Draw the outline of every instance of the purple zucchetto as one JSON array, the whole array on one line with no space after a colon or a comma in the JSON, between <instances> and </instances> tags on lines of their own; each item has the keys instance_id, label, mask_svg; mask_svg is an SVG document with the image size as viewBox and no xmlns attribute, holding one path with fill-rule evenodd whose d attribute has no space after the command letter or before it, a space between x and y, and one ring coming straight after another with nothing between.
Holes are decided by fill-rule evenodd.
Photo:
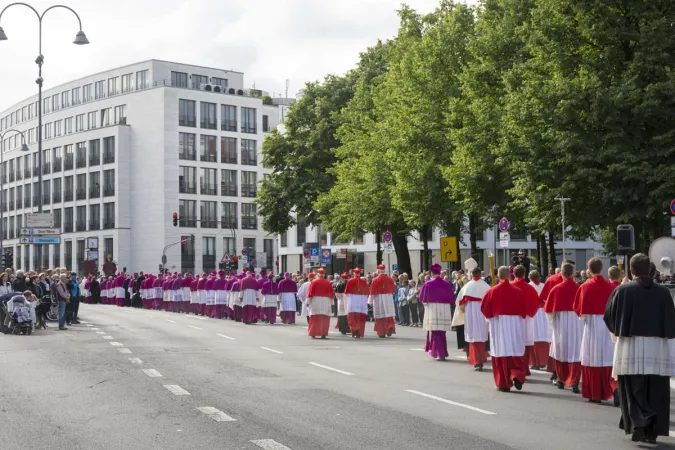
<instances>
[{"instance_id":1,"label":"purple zucchetto","mask_svg":"<svg viewBox=\"0 0 675 450\"><path fill-rule=\"evenodd\" d=\"M434 263L430 268L430 272L433 274L440 274L442 270L442 266L437 263Z\"/></svg>"}]
</instances>

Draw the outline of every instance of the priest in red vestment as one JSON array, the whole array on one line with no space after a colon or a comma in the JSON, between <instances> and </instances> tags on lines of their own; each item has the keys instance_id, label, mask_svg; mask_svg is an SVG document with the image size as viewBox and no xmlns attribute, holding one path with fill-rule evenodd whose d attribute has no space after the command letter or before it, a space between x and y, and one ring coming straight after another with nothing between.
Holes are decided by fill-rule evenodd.
<instances>
[{"instance_id":1,"label":"priest in red vestment","mask_svg":"<svg viewBox=\"0 0 675 450\"><path fill-rule=\"evenodd\" d=\"M553 334L550 354L555 362L555 372L558 378L556 384L559 389L564 389L565 386L572 387L573 393L580 393L578 386L581 375L581 341L583 329L583 325L573 308L574 300L578 290L579 286L573 278L574 268L573 264L565 263L561 269L563 281L551 289L544 308L553 330Z\"/></svg>"},{"instance_id":2,"label":"priest in red vestment","mask_svg":"<svg viewBox=\"0 0 675 450\"><path fill-rule=\"evenodd\" d=\"M385 272L386 268L383 264L377 265L378 274L371 284L368 301L373 307L373 316L375 320L374 329L379 338L389 337L395 333L395 324L394 320L395 314L395 307L393 297L396 291L396 286L392 279Z\"/></svg>"},{"instance_id":3,"label":"priest in red vestment","mask_svg":"<svg viewBox=\"0 0 675 450\"><path fill-rule=\"evenodd\" d=\"M563 281L562 276L559 269L557 269L555 274L547 278L542 289L540 293L540 299L544 305L552 288L559 284ZM556 383L558 378L555 369L555 360L549 356L547 363L547 371L552 373L550 380ZM574 266L574 263L566 259L563 263L572 263Z\"/></svg>"},{"instance_id":4,"label":"priest in red vestment","mask_svg":"<svg viewBox=\"0 0 675 450\"><path fill-rule=\"evenodd\" d=\"M552 337L552 331L543 308L545 302L541 301L541 293L544 286L540 281L540 275L538 271L534 270L529 273L530 285L536 290L539 301L539 307L534 318L534 342L532 358L528 363L535 369L541 370L547 367L549 360L550 345ZM554 364L551 369L554 370Z\"/></svg>"},{"instance_id":5,"label":"priest in red vestment","mask_svg":"<svg viewBox=\"0 0 675 450\"><path fill-rule=\"evenodd\" d=\"M309 314L309 320L308 335L314 339L317 337L324 339L328 336L330 323L330 317L332 314L331 306L335 297L333 287L329 280L325 280L325 269L320 267L317 271L317 276L315 280L310 283L307 292L307 306Z\"/></svg>"},{"instance_id":6,"label":"priest in red vestment","mask_svg":"<svg viewBox=\"0 0 675 450\"><path fill-rule=\"evenodd\" d=\"M357 267L353 271L353 277L347 283L344 291L347 306L348 322L353 338L361 338L365 336L365 327L367 319L368 309L367 300L368 302L369 287L365 279L361 278L361 269Z\"/></svg>"},{"instance_id":7,"label":"priest in red vestment","mask_svg":"<svg viewBox=\"0 0 675 450\"><path fill-rule=\"evenodd\" d=\"M483 296L490 290L490 285L481 278L482 271L478 266L471 271L472 279L458 292L457 301L464 314L464 329L465 341L469 344L468 363L473 366L475 371L482 371L484 363L487 362L489 356L486 345L489 337L489 328L487 320L480 310L481 303Z\"/></svg>"},{"instance_id":8,"label":"priest in red vestment","mask_svg":"<svg viewBox=\"0 0 675 450\"><path fill-rule=\"evenodd\" d=\"M528 314L524 321L525 360L527 366L534 360L534 318L539 310L540 302L538 293L525 279L526 273L526 269L524 265L519 265L514 268L514 280L512 284L520 289L524 294L528 310ZM529 368L526 375L530 376Z\"/></svg>"},{"instance_id":9,"label":"priest in red vestment","mask_svg":"<svg viewBox=\"0 0 675 450\"><path fill-rule=\"evenodd\" d=\"M583 322L583 334L581 346L582 396L592 402L599 403L603 400L608 400L613 397L617 385L612 379L612 373L614 346L610 333L604 322L604 315L607 303L615 287L612 283L604 279L602 275L602 261L598 258L592 258L588 263L588 272L591 278L578 289L573 306L574 310Z\"/></svg>"},{"instance_id":10,"label":"priest in red vestment","mask_svg":"<svg viewBox=\"0 0 675 450\"><path fill-rule=\"evenodd\" d=\"M423 323L423 327L427 332L427 336L425 350L432 357L439 361L444 361L449 356L447 346L446 332L452 329L452 307L455 301L452 285L441 277L442 268L439 264L435 263L430 268L431 275L432 279L424 283L420 291L419 300L425 306L425 315Z\"/></svg>"},{"instance_id":11,"label":"priest in red vestment","mask_svg":"<svg viewBox=\"0 0 675 450\"><path fill-rule=\"evenodd\" d=\"M497 388L501 391L508 392L513 385L517 390L521 390L526 377L527 365L525 358L525 343L524 338L525 318L530 314L531 309L522 290L510 283L510 268L502 265L498 271L499 283L486 293L481 303L481 311L490 324L491 350L493 374Z\"/></svg>"}]
</instances>

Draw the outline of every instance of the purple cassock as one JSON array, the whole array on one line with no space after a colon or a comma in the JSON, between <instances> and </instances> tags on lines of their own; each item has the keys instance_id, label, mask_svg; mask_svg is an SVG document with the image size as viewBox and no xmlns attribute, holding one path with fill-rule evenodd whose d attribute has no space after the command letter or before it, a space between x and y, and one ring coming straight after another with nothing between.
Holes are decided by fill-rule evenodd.
<instances>
[{"instance_id":1,"label":"purple cassock","mask_svg":"<svg viewBox=\"0 0 675 450\"><path fill-rule=\"evenodd\" d=\"M295 320L297 309L296 298L297 290L297 283L291 279L289 274L287 272L282 280L278 284L281 309L280 314L281 319L284 324L295 324Z\"/></svg>"},{"instance_id":2,"label":"purple cassock","mask_svg":"<svg viewBox=\"0 0 675 450\"><path fill-rule=\"evenodd\" d=\"M197 304L197 311L195 311L195 314L199 314L204 315L205 311L205 298L206 296L205 285L207 281L206 274L203 274L202 279L201 277L197 283L197 288L199 299L199 304Z\"/></svg>"},{"instance_id":3,"label":"purple cassock","mask_svg":"<svg viewBox=\"0 0 675 450\"><path fill-rule=\"evenodd\" d=\"M277 304L278 300L279 290L278 284L271 278L262 285L261 292L263 299L262 310L264 317L268 320L270 324L274 324L276 321Z\"/></svg>"},{"instance_id":4,"label":"purple cassock","mask_svg":"<svg viewBox=\"0 0 675 450\"><path fill-rule=\"evenodd\" d=\"M449 356L447 346L446 331L452 329L452 307L455 301L452 286L449 282L444 280L440 276L436 276L429 281L425 282L421 289L419 297L419 301L425 305L425 316L423 325L427 333L427 337L425 349L433 358L443 360Z\"/></svg>"},{"instance_id":5,"label":"purple cassock","mask_svg":"<svg viewBox=\"0 0 675 450\"><path fill-rule=\"evenodd\" d=\"M179 274L178 277L173 281L172 286L172 291L171 295L173 296L172 301L173 299L173 312L183 312L182 293L182 289L181 289L183 281Z\"/></svg>"},{"instance_id":6,"label":"purple cassock","mask_svg":"<svg viewBox=\"0 0 675 450\"><path fill-rule=\"evenodd\" d=\"M242 322L246 324L253 323L258 317L257 313L258 297L259 291L257 281L252 274L251 276L244 277L240 282L240 289L239 296L242 306Z\"/></svg>"},{"instance_id":7,"label":"purple cassock","mask_svg":"<svg viewBox=\"0 0 675 450\"><path fill-rule=\"evenodd\" d=\"M222 275L214 281L213 285L213 289L215 292L215 304L213 308L211 313L211 317L214 318L222 319L224 315L225 297L225 288L227 281L224 277L224 275Z\"/></svg>"},{"instance_id":8,"label":"purple cassock","mask_svg":"<svg viewBox=\"0 0 675 450\"><path fill-rule=\"evenodd\" d=\"M234 300L234 304L233 308L234 312L234 320L238 322L242 321L242 308L239 296L241 281L242 276L238 276L234 281L231 286L231 290Z\"/></svg>"}]
</instances>

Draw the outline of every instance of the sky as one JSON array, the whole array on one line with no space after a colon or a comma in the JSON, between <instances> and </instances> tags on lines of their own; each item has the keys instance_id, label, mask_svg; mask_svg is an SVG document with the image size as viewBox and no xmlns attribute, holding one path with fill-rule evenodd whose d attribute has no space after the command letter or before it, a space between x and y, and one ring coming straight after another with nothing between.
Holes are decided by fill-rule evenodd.
<instances>
[{"instance_id":1,"label":"sky","mask_svg":"<svg viewBox=\"0 0 675 450\"><path fill-rule=\"evenodd\" d=\"M44 88L48 89L68 81L109 69L149 59L159 59L244 72L246 86L265 90L278 97L285 92L287 78L289 82L289 96L293 96L308 81L320 80L328 73L344 73L355 65L359 54L379 38L385 39L396 35L399 22L396 11L401 6L402 0L67 0L63 4L71 7L81 16L83 29L91 43L85 47L71 44L78 30L77 18L70 12L61 8L50 10L43 19ZM2 15L0 23L9 39L0 43L0 111L36 93L37 66L34 62L38 54L38 21L35 13L22 6L12 6ZM406 4L422 13L432 12L440 0L407 0ZM27 0L40 12L54 4L54 0ZM0 9L12 2L0 0Z\"/></svg>"}]
</instances>

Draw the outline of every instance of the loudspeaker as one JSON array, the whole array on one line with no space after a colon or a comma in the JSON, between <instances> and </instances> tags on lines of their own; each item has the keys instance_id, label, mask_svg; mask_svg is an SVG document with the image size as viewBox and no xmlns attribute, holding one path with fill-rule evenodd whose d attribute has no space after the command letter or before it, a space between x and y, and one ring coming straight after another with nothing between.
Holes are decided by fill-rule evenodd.
<instances>
[{"instance_id":1,"label":"loudspeaker","mask_svg":"<svg viewBox=\"0 0 675 450\"><path fill-rule=\"evenodd\" d=\"M635 244L634 229L632 225L628 224L624 224L617 227L617 247L620 252L627 252L635 250Z\"/></svg>"}]
</instances>

